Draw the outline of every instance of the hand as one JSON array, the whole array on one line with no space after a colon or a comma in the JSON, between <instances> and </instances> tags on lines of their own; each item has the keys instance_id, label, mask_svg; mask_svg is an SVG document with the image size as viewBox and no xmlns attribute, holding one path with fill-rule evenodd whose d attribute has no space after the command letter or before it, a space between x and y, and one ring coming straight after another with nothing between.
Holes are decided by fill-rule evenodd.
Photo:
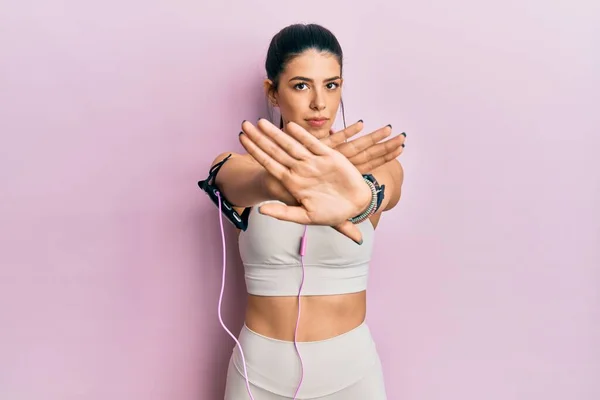
<instances>
[{"instance_id":1,"label":"hand","mask_svg":"<svg viewBox=\"0 0 600 400\"><path fill-rule=\"evenodd\" d=\"M351 223L348 219L363 212L367 207L371 199L371 191L364 181L361 174L345 156L324 144L298 125L292 122L287 125L287 134L266 120L260 119L256 127L247 121L242 124L244 134L240 135L240 141L249 154L283 185L288 192L298 201L299 205L295 206L273 203L265 204L259 208L259 212L281 220L310 225L327 225L332 227L358 243L362 243L362 236L358 227Z\"/></svg>"},{"instance_id":2,"label":"hand","mask_svg":"<svg viewBox=\"0 0 600 400\"><path fill-rule=\"evenodd\" d=\"M403 152L406 135L403 133L392 139L382 142L381 141L393 132L390 124L366 135L352 141L346 142L349 138L359 133L363 127L362 120L338 132L331 131L331 135L321 140L321 142L343 154L358 169L361 174L369 173L380 166L398 157Z\"/></svg>"},{"instance_id":3,"label":"hand","mask_svg":"<svg viewBox=\"0 0 600 400\"><path fill-rule=\"evenodd\" d=\"M275 199L282 202L287 205L292 206L297 206L300 204L278 179L267 171L263 169L262 174L262 184L265 190L265 192L269 194L269 199Z\"/></svg>"},{"instance_id":4,"label":"hand","mask_svg":"<svg viewBox=\"0 0 600 400\"><path fill-rule=\"evenodd\" d=\"M382 142L381 141L389 136L393 132L390 125L385 126L357 139L347 142L347 140L359 133L363 127L362 121L359 121L340 131L336 132L331 131L330 136L319 140L324 144L340 152L358 169L361 174L369 173L384 164L396 158L402 153L404 148L405 134L401 134L392 139ZM297 201L273 175L266 172L263 183L267 189L268 193L272 193L273 197L283 202L288 205L299 205Z\"/></svg>"}]
</instances>

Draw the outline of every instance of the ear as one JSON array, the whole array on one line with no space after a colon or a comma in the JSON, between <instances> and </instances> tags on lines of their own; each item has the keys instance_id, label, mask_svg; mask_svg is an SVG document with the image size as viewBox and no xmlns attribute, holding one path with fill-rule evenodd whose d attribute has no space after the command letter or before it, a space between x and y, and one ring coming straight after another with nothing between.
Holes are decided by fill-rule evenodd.
<instances>
[{"instance_id":1,"label":"ear","mask_svg":"<svg viewBox=\"0 0 600 400\"><path fill-rule=\"evenodd\" d=\"M273 82L269 79L265 79L265 80L263 84L264 90L269 102L273 107L277 107L278 103L277 102L276 93Z\"/></svg>"}]
</instances>

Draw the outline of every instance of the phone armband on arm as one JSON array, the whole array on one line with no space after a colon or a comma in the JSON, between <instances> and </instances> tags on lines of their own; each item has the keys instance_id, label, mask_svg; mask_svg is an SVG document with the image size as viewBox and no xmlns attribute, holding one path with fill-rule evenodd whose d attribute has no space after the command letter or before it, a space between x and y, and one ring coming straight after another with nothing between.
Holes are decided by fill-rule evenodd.
<instances>
[{"instance_id":1,"label":"phone armband on arm","mask_svg":"<svg viewBox=\"0 0 600 400\"><path fill-rule=\"evenodd\" d=\"M231 156L231 154L212 167L207 178L198 182L198 186L205 192L213 203L219 208L219 201L221 205L221 211L234 226L244 231L247 229L250 211L249 207L245 208L241 215L234 209L232 204L223 196L223 194L215 184L217 174L224 163L228 161Z\"/></svg>"}]
</instances>

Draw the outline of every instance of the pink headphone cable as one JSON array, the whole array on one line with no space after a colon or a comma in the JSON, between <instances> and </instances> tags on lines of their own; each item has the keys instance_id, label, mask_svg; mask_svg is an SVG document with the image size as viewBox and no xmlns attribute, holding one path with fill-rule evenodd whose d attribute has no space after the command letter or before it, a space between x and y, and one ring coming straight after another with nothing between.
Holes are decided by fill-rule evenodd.
<instances>
[{"instance_id":1,"label":"pink headphone cable","mask_svg":"<svg viewBox=\"0 0 600 400\"><path fill-rule=\"evenodd\" d=\"M301 242L300 253L302 269L302 277L299 289L298 296L298 311L296 324L294 338L294 344L300 361L301 367L301 377L293 399L295 400L300 388L303 381L304 370L303 365L303 360L298 347L297 336L298 328L300 319L301 305L301 293L304 281L305 271L304 261L304 257L306 250L307 225L305 225L303 234Z\"/></svg>"},{"instance_id":2,"label":"pink headphone cable","mask_svg":"<svg viewBox=\"0 0 600 400\"><path fill-rule=\"evenodd\" d=\"M240 351L242 358L246 383L247 390L251 400L255 400L250 390L250 386L246 367L246 363L241 344L239 342L235 336L229 330L225 325L222 319L221 312L221 307L223 296L225 283L226 273L226 252L225 235L224 231L222 215L221 202L219 200L219 216L222 240L223 257L222 280L221 290L218 303L218 314L219 320L222 326L229 335L230 335L237 345ZM220 200L220 192L216 190L216 194L219 199Z\"/></svg>"},{"instance_id":3,"label":"pink headphone cable","mask_svg":"<svg viewBox=\"0 0 600 400\"><path fill-rule=\"evenodd\" d=\"M246 363L241 344L240 344L235 335L231 333L222 320L221 309L225 283L226 273L226 246L222 215L221 202L219 201L219 217L222 239L223 257L222 282L218 305L218 315L220 323L224 329L234 341L237 345L240 351L242 358L246 383L246 387L251 400L255 400L250 389L250 385L247 372ZM294 339L294 344L301 363L301 377L293 399L295 400L302 384L304 371L303 368L303 361L299 351L296 338L300 319L300 310L301 312L300 300L301 292L304 281L305 270L304 265L304 256L306 248L306 240L307 226L305 226L301 244L300 252L302 267L302 278L298 294L298 313L295 330ZM220 201L220 192L216 191L215 193Z\"/></svg>"}]
</instances>

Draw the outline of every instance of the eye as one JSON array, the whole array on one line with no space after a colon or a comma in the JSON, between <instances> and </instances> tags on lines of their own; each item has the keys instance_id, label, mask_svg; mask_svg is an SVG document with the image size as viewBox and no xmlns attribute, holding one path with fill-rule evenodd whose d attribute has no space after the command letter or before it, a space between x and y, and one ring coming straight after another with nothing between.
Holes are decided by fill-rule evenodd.
<instances>
[{"instance_id":1,"label":"eye","mask_svg":"<svg viewBox=\"0 0 600 400\"><path fill-rule=\"evenodd\" d=\"M295 85L294 84L294 88L298 90L305 90L301 87L307 88L307 84L305 83L299 83Z\"/></svg>"},{"instance_id":2,"label":"eye","mask_svg":"<svg viewBox=\"0 0 600 400\"><path fill-rule=\"evenodd\" d=\"M331 90L334 90L338 88L339 86L339 84L335 82L331 82L327 84L327 88Z\"/></svg>"}]
</instances>

